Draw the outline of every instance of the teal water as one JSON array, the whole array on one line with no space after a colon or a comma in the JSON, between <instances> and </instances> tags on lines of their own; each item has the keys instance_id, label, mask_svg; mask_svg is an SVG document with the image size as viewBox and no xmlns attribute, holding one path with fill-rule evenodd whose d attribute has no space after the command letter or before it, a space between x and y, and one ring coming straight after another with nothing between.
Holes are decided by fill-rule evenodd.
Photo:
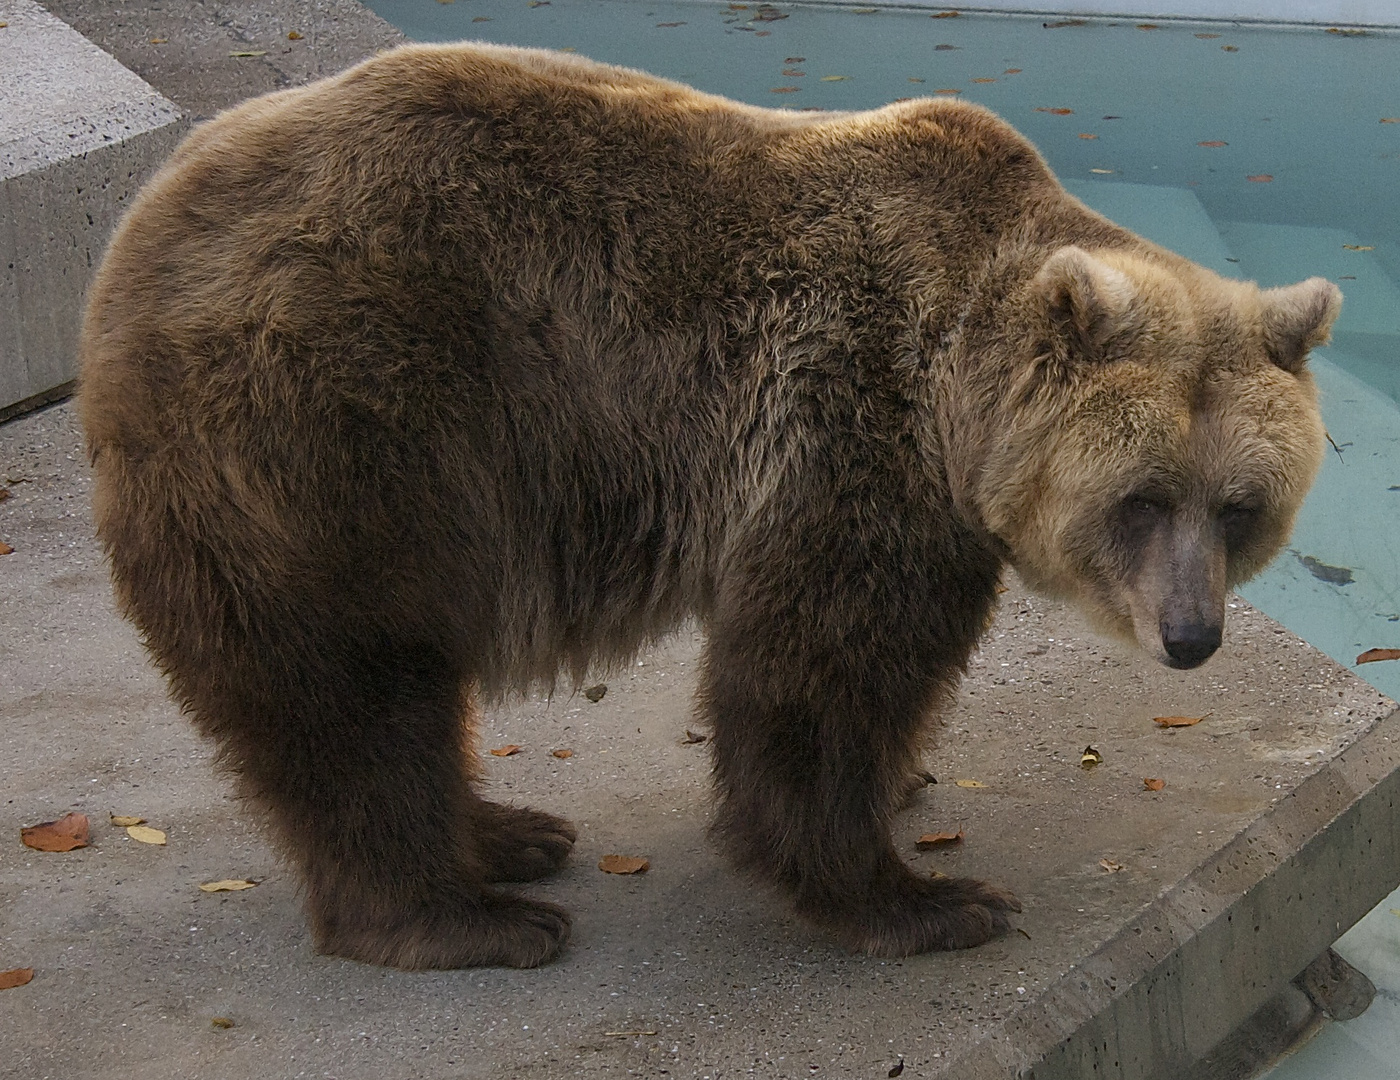
<instances>
[{"instance_id":1,"label":"teal water","mask_svg":"<svg viewBox=\"0 0 1400 1080\"><path fill-rule=\"evenodd\" d=\"M1146 24L1100 18L1057 27L1055 17L974 15L933 19L927 10L709 3L692 0L370 0L371 7L415 40L468 39L565 49L646 70L751 103L779 107L837 109L874 107L899 97L952 92L995 109L1035 141L1070 190L1116 221L1223 273L1277 285L1319 274L1339 282L1347 300L1331 346L1314 355L1328 429L1337 446L1301 516L1291 550L1242 591L1246 598L1390 695L1400 697L1400 661L1355 665L1363 650L1400 644L1400 33L1330 34L1319 28L1279 28L1173 21Z\"/></svg>"},{"instance_id":2,"label":"teal water","mask_svg":"<svg viewBox=\"0 0 1400 1080\"><path fill-rule=\"evenodd\" d=\"M1321 274L1339 283L1347 299L1331 345L1313 354L1326 425L1336 446L1300 516L1290 549L1241 592L1248 600L1392 697L1400 697L1400 661L1355 665L1364 649L1400 646L1400 32L1332 35L1319 28L1274 28L1208 23L967 15L939 20L923 10L628 0L368 0L368 5L415 40L467 39L564 49L646 70L761 106L836 109L875 107L900 97L951 92L994 109L1034 140L1069 189L1111 219L1216 270L1273 286ZM1346 1024L1333 1024L1271 1072L1271 1080L1397 1080L1400 1076L1400 896L1398 890L1338 941L1336 949L1373 978L1380 991L1369 1011Z\"/></svg>"}]
</instances>

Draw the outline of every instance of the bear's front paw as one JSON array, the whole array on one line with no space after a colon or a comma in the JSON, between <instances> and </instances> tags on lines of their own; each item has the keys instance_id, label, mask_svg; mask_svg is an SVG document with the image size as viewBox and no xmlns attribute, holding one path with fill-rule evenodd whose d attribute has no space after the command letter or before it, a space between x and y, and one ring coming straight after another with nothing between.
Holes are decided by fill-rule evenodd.
<instances>
[{"instance_id":1,"label":"bear's front paw","mask_svg":"<svg viewBox=\"0 0 1400 1080\"><path fill-rule=\"evenodd\" d=\"M337 917L337 913L313 913L318 952L403 969L446 969L485 966L528 968L547 963L559 955L569 938L571 923L569 913L557 905L489 892L466 904L447 905L448 910L429 910L413 915L373 919L358 911L348 918Z\"/></svg>"},{"instance_id":2,"label":"bear's front paw","mask_svg":"<svg viewBox=\"0 0 1400 1080\"><path fill-rule=\"evenodd\" d=\"M904 869L893 885L889 883L858 910L834 910L816 914L817 919L833 929L848 947L882 957L896 958L924 952L973 948L1009 931L1008 913L1021 911L1021 904L1010 892L971 878L924 879Z\"/></svg>"},{"instance_id":3,"label":"bear's front paw","mask_svg":"<svg viewBox=\"0 0 1400 1080\"><path fill-rule=\"evenodd\" d=\"M477 839L479 852L483 861L486 880L498 882L523 882L546 876L559 870L567 860L577 836L575 828L566 820L544 812L483 802Z\"/></svg>"}]
</instances>

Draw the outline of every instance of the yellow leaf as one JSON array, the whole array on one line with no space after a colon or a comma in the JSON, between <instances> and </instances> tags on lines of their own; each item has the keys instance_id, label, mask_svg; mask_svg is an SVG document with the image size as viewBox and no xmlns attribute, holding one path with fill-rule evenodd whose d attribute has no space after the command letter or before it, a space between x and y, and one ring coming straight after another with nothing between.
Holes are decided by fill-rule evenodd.
<instances>
[{"instance_id":1,"label":"yellow leaf","mask_svg":"<svg viewBox=\"0 0 1400 1080\"><path fill-rule=\"evenodd\" d=\"M1162 728L1188 727L1196 725L1212 713L1207 713L1197 717L1181 716L1154 717L1152 721Z\"/></svg>"},{"instance_id":2,"label":"yellow leaf","mask_svg":"<svg viewBox=\"0 0 1400 1080\"><path fill-rule=\"evenodd\" d=\"M133 839L145 844L156 845L165 845L167 841L166 834L160 830L142 825L134 825L126 828L127 834Z\"/></svg>"},{"instance_id":3,"label":"yellow leaf","mask_svg":"<svg viewBox=\"0 0 1400 1080\"><path fill-rule=\"evenodd\" d=\"M969 779L956 779L955 785L962 788L983 788L987 786L984 783L977 780Z\"/></svg>"},{"instance_id":4,"label":"yellow leaf","mask_svg":"<svg viewBox=\"0 0 1400 1080\"><path fill-rule=\"evenodd\" d=\"M502 747L491 749L489 753L494 756L501 757L513 756L521 751L522 747L517 744L510 744Z\"/></svg>"},{"instance_id":5,"label":"yellow leaf","mask_svg":"<svg viewBox=\"0 0 1400 1080\"><path fill-rule=\"evenodd\" d=\"M821 81L826 82L847 81L850 77L842 75L830 75L821 77Z\"/></svg>"},{"instance_id":6,"label":"yellow leaf","mask_svg":"<svg viewBox=\"0 0 1400 1080\"><path fill-rule=\"evenodd\" d=\"M1092 168L1090 173L1105 175L1110 175L1114 173L1114 170L1096 168Z\"/></svg>"},{"instance_id":7,"label":"yellow leaf","mask_svg":"<svg viewBox=\"0 0 1400 1080\"><path fill-rule=\"evenodd\" d=\"M244 879L225 879L198 884L198 888L202 891L208 893L231 891L241 891L255 887L260 882Z\"/></svg>"},{"instance_id":8,"label":"yellow leaf","mask_svg":"<svg viewBox=\"0 0 1400 1080\"><path fill-rule=\"evenodd\" d=\"M599 869L607 873L627 875L645 872L649 869L649 859L642 857L626 856L614 854L603 856L598 865Z\"/></svg>"},{"instance_id":9,"label":"yellow leaf","mask_svg":"<svg viewBox=\"0 0 1400 1080\"><path fill-rule=\"evenodd\" d=\"M142 817L109 814L109 823L114 826L121 827L126 827L146 824L146 819Z\"/></svg>"},{"instance_id":10,"label":"yellow leaf","mask_svg":"<svg viewBox=\"0 0 1400 1080\"><path fill-rule=\"evenodd\" d=\"M1103 757L1101 753L1091 746L1086 746L1081 756L1080 767L1087 769L1091 768L1103 762Z\"/></svg>"},{"instance_id":11,"label":"yellow leaf","mask_svg":"<svg viewBox=\"0 0 1400 1080\"><path fill-rule=\"evenodd\" d=\"M217 1029L226 1030L235 1027L235 1021L225 1017L213 1017L211 1020L211 1026Z\"/></svg>"},{"instance_id":12,"label":"yellow leaf","mask_svg":"<svg viewBox=\"0 0 1400 1080\"><path fill-rule=\"evenodd\" d=\"M1374 250L1374 246L1368 245L1357 245L1343 244L1344 249L1352 251L1369 251Z\"/></svg>"},{"instance_id":13,"label":"yellow leaf","mask_svg":"<svg viewBox=\"0 0 1400 1080\"><path fill-rule=\"evenodd\" d=\"M1119 872L1125 869L1125 865L1106 858L1099 861L1099 864L1106 872L1111 873Z\"/></svg>"}]
</instances>

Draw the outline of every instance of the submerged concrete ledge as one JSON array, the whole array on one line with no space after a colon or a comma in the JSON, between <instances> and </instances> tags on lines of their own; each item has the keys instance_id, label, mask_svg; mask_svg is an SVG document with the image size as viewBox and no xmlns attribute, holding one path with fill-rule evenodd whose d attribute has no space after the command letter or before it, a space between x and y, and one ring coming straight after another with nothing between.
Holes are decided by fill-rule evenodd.
<instances>
[{"instance_id":1,"label":"submerged concrete ledge","mask_svg":"<svg viewBox=\"0 0 1400 1080\"><path fill-rule=\"evenodd\" d=\"M121 211L154 167L170 153L184 128L179 110L155 90L32 0L0 0L0 131L0 419L44 396L63 392L76 376L75 349L86 287Z\"/></svg>"},{"instance_id":2,"label":"submerged concrete ledge","mask_svg":"<svg viewBox=\"0 0 1400 1080\"><path fill-rule=\"evenodd\" d=\"M1011 590L925 763L939 779L896 824L897 846L919 870L989 878L1012 888L1026 905L1009 936L976 950L889 961L849 955L794 920L785 905L738 878L706 837L708 747L686 740L698 637L684 634L607 681L604 699L535 697L488 713L482 747L521 744L519 755L487 759L491 797L567 814L581 827L575 856L560 876L524 890L572 909L575 938L559 963L534 971L393 972L313 954L293 877L278 861L149 666L130 628L117 618L88 520L88 480L71 406L61 405L0 425L0 474L12 494L0 510L0 539L10 544L0 596L0 752L7 764L0 865L0 968L34 967L32 983L0 994L0 1039L13 1075L101 1080L325 1075L345 1077L882 1077L902 1059L905 1078L1178 1078L1400 880L1400 721L1393 703L1262 615L1237 601L1221 655L1194 673L1169 672L1092 635L1073 612ZM74 810L90 814L94 846L59 855L21 847L18 828ZM107 813L141 815L170 835L166 848L141 846L107 823ZM632 878L598 872L607 853L647 855L652 869ZM195 886L221 877L261 880L245 893L206 895ZM921 833L962 827L962 844L919 853ZM1206 716L1192 728L1159 729L1153 716ZM1092 770L1079 766L1087 744L1104 756Z\"/></svg>"}]
</instances>

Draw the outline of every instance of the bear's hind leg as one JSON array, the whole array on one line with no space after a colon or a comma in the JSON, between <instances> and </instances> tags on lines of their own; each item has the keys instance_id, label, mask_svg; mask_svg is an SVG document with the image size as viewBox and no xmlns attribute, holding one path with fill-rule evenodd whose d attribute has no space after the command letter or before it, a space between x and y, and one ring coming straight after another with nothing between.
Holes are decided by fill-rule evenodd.
<instances>
[{"instance_id":1,"label":"bear's hind leg","mask_svg":"<svg viewBox=\"0 0 1400 1080\"><path fill-rule=\"evenodd\" d=\"M267 631L248 633L239 645L228 641L216 664L174 666L177 684L201 727L220 741L224 759L240 776L245 790L270 810L275 834L305 873L307 906L318 950L329 954L404 968L539 965L557 956L569 936L569 916L556 906L489 889L488 881L502 879L501 836L530 839L510 867L554 865L564 856L562 824L553 818L491 807L472 792L458 665L432 640L397 641L360 639L343 624L332 633L307 634L305 623L294 641Z\"/></svg>"},{"instance_id":2,"label":"bear's hind leg","mask_svg":"<svg viewBox=\"0 0 1400 1080\"><path fill-rule=\"evenodd\" d=\"M496 882L522 882L534 880L557 872L566 862L577 836L575 828L566 820L542 811L516 807L480 800L474 812L478 821L477 831L486 880Z\"/></svg>"}]
</instances>

